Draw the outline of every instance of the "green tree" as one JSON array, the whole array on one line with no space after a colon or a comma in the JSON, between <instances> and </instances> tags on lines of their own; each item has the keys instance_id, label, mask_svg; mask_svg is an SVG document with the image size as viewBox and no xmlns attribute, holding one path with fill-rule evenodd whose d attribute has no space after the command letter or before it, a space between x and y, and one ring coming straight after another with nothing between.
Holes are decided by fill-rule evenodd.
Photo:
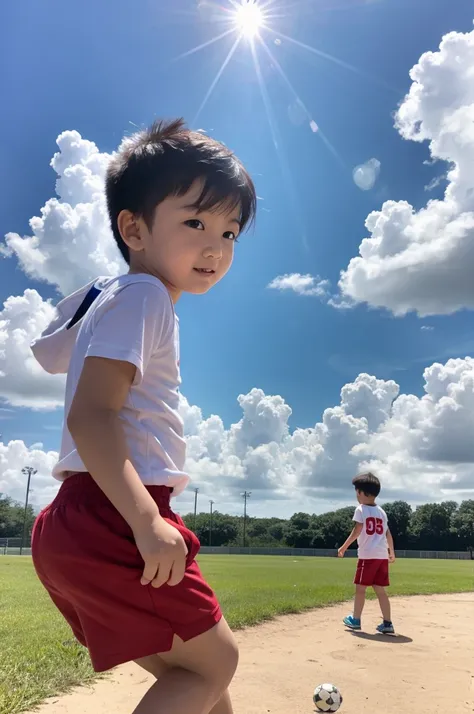
<instances>
[{"instance_id":1,"label":"green tree","mask_svg":"<svg viewBox=\"0 0 474 714\"><path fill-rule=\"evenodd\" d=\"M310 515L302 512L299 512L292 515L290 519L290 523L298 529L301 530L306 530L310 528L312 519Z\"/></svg>"},{"instance_id":2,"label":"green tree","mask_svg":"<svg viewBox=\"0 0 474 714\"><path fill-rule=\"evenodd\" d=\"M247 541L250 546L259 547L275 547L282 544L283 530L283 526L286 522L281 519L275 518L250 518L247 523Z\"/></svg>"},{"instance_id":3,"label":"green tree","mask_svg":"<svg viewBox=\"0 0 474 714\"><path fill-rule=\"evenodd\" d=\"M202 545L209 545L210 538L212 546L218 546L227 545L231 542L236 540L238 533L238 529L235 517L220 513L219 511L214 511L212 518L212 535L210 531L211 522L209 513L201 513L197 515L195 532L201 542ZM193 530L194 522L194 518L193 514L187 514L183 519L188 528Z\"/></svg>"},{"instance_id":4,"label":"green tree","mask_svg":"<svg viewBox=\"0 0 474 714\"><path fill-rule=\"evenodd\" d=\"M354 526L353 520L354 508L349 506L330 513L322 514L320 522L320 527L322 538L324 545L321 547L334 549L341 546L352 530Z\"/></svg>"},{"instance_id":5,"label":"green tree","mask_svg":"<svg viewBox=\"0 0 474 714\"><path fill-rule=\"evenodd\" d=\"M11 508L12 500L7 496L0 494L0 537L7 537L11 527Z\"/></svg>"},{"instance_id":6,"label":"green tree","mask_svg":"<svg viewBox=\"0 0 474 714\"><path fill-rule=\"evenodd\" d=\"M271 538L278 544L283 544L285 522L284 520L280 520L276 523L269 525L268 532Z\"/></svg>"},{"instance_id":7,"label":"green tree","mask_svg":"<svg viewBox=\"0 0 474 714\"><path fill-rule=\"evenodd\" d=\"M286 524L283 530L283 536L285 544L290 547L303 548L310 548L314 535L314 531L312 527L312 518L309 514L298 512L293 515Z\"/></svg>"},{"instance_id":8,"label":"green tree","mask_svg":"<svg viewBox=\"0 0 474 714\"><path fill-rule=\"evenodd\" d=\"M395 548L401 549L405 549L408 544L409 530L412 513L412 509L410 505L403 501L395 501L395 502L384 504L383 507L387 514L389 527L394 539Z\"/></svg>"},{"instance_id":9,"label":"green tree","mask_svg":"<svg viewBox=\"0 0 474 714\"><path fill-rule=\"evenodd\" d=\"M247 526L247 535L249 539L266 539L268 532L267 519L249 519Z\"/></svg>"},{"instance_id":10,"label":"green tree","mask_svg":"<svg viewBox=\"0 0 474 714\"><path fill-rule=\"evenodd\" d=\"M453 516L452 521L452 527L461 549L469 549L472 555L474 548L474 500L470 499L462 502L457 511Z\"/></svg>"},{"instance_id":11,"label":"green tree","mask_svg":"<svg viewBox=\"0 0 474 714\"><path fill-rule=\"evenodd\" d=\"M410 523L410 539L415 548L423 550L447 550L456 545L451 528L451 523L455 516L457 507L455 502L450 501L445 503L435 504L425 504L418 507L412 515Z\"/></svg>"},{"instance_id":12,"label":"green tree","mask_svg":"<svg viewBox=\"0 0 474 714\"><path fill-rule=\"evenodd\" d=\"M16 502L12 499L4 494L0 494L0 538L17 538L21 537L23 532L24 510L24 506ZM29 538L35 519L35 513L33 508L29 504L26 514L26 537Z\"/></svg>"},{"instance_id":13,"label":"green tree","mask_svg":"<svg viewBox=\"0 0 474 714\"><path fill-rule=\"evenodd\" d=\"M297 548L310 548L312 545L314 534L311 529L298 529L294 524L288 523L284 529L284 542L286 546Z\"/></svg>"}]
</instances>

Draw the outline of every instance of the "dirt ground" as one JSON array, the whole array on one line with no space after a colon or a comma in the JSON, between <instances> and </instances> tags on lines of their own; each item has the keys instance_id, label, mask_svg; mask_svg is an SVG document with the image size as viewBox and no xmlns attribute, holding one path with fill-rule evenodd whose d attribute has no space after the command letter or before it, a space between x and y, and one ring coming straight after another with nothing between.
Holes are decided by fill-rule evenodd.
<instances>
[{"instance_id":1,"label":"dirt ground","mask_svg":"<svg viewBox=\"0 0 474 714\"><path fill-rule=\"evenodd\" d=\"M393 714L408 711L439 714L451 711L461 714L474 712L474 592L456 595L404 598L393 600L393 616L399 636L391 637L374 634L379 615L376 604L369 601L364 614L364 633L352 633L345 630L340 621L348 611L347 605L340 605L299 615L282 617L269 623L237 633L241 651L239 670L232 687L232 692L236 714L308 714L314 711L311 694L318 683L329 682L339 687L344 697L341 714ZM39 710L42 714L129 714L152 681L134 664L116 670L110 678L100 681L91 688L80 688L68 695L50 700Z\"/></svg>"}]
</instances>

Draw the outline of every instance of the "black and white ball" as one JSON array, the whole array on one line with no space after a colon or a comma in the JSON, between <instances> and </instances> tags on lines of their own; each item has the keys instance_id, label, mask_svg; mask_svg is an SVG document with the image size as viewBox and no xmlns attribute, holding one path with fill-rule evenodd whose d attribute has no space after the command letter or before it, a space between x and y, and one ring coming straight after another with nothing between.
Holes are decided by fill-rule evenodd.
<instances>
[{"instance_id":1,"label":"black and white ball","mask_svg":"<svg viewBox=\"0 0 474 714\"><path fill-rule=\"evenodd\" d=\"M325 712L337 712L342 704L343 699L341 694L337 688L333 685L328 683L324 683L315 688L313 699L314 703L318 711Z\"/></svg>"}]
</instances>

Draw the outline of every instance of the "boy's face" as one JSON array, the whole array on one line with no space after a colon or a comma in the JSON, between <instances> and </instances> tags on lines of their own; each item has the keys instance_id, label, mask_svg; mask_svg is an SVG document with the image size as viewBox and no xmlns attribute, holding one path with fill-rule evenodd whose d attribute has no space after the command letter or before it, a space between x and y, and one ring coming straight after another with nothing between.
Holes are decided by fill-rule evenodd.
<instances>
[{"instance_id":1,"label":"boy's face","mask_svg":"<svg viewBox=\"0 0 474 714\"><path fill-rule=\"evenodd\" d=\"M194 208L189 208L198 198L201 192L201 183L195 183L183 197L168 197L156 207L153 227L149 231L143 219L139 221L140 238L137 244L129 244L131 249L131 262L130 267L132 272L148 272L162 280L169 290L172 298L176 301L182 292L197 294L205 293L223 278L232 264L234 252L234 243L239 233L239 207L229 213L209 212L197 214Z\"/></svg>"}]
</instances>

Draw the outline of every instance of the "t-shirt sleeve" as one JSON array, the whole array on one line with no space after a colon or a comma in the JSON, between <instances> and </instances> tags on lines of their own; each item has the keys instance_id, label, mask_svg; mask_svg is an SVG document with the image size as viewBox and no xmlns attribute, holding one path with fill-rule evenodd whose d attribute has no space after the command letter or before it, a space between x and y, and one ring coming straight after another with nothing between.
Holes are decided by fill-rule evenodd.
<instances>
[{"instance_id":1,"label":"t-shirt sleeve","mask_svg":"<svg viewBox=\"0 0 474 714\"><path fill-rule=\"evenodd\" d=\"M362 509L359 505L355 510L353 518L353 521L357 522L362 524L364 521L363 516Z\"/></svg>"},{"instance_id":2,"label":"t-shirt sleeve","mask_svg":"<svg viewBox=\"0 0 474 714\"><path fill-rule=\"evenodd\" d=\"M128 285L98 306L95 312L91 338L86 357L99 357L128 362L137 367L133 385L140 383L152 356L170 333L174 318L169 296L157 286L150 283L142 283L137 282Z\"/></svg>"}]
</instances>

